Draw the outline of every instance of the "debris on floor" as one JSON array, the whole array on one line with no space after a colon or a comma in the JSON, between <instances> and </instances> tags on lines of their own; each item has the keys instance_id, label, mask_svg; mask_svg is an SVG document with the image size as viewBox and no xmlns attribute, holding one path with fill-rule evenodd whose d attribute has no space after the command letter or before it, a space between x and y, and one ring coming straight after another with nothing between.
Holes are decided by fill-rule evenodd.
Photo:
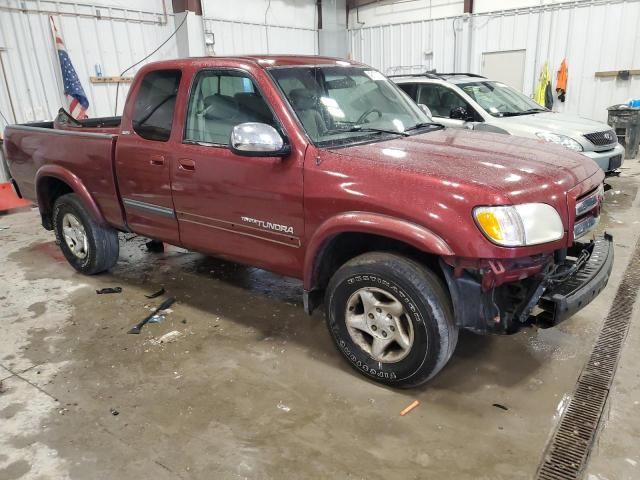
<instances>
[{"instance_id":1,"label":"debris on floor","mask_svg":"<svg viewBox=\"0 0 640 480\"><path fill-rule=\"evenodd\" d=\"M4 387L2 381L0 381L0 394L4 393L5 389L4 391Z\"/></svg>"},{"instance_id":2,"label":"debris on floor","mask_svg":"<svg viewBox=\"0 0 640 480\"><path fill-rule=\"evenodd\" d=\"M166 316L162 314L156 314L149 319L148 323L162 323L166 318Z\"/></svg>"},{"instance_id":3,"label":"debris on floor","mask_svg":"<svg viewBox=\"0 0 640 480\"><path fill-rule=\"evenodd\" d=\"M146 317L127 332L129 334L139 334L144 325L148 323L152 318L160 312L169 308L175 301L175 297L170 297L169 299L165 300L162 304Z\"/></svg>"},{"instance_id":4,"label":"debris on floor","mask_svg":"<svg viewBox=\"0 0 640 480\"><path fill-rule=\"evenodd\" d=\"M491 405L493 406L500 409L507 411L509 410L508 407L505 406L501 404L495 403Z\"/></svg>"},{"instance_id":5,"label":"debris on floor","mask_svg":"<svg viewBox=\"0 0 640 480\"><path fill-rule=\"evenodd\" d=\"M152 339L150 343L157 344L163 344L170 343L176 341L181 335L182 337L182 333L176 330L167 333L156 339Z\"/></svg>"},{"instance_id":6,"label":"debris on floor","mask_svg":"<svg viewBox=\"0 0 640 480\"><path fill-rule=\"evenodd\" d=\"M112 294L119 293L123 292L121 287L105 287L107 288L98 289L96 290L96 294Z\"/></svg>"},{"instance_id":7,"label":"debris on floor","mask_svg":"<svg viewBox=\"0 0 640 480\"><path fill-rule=\"evenodd\" d=\"M285 412L289 412L291 409L290 407L281 402L279 402L277 406L277 408Z\"/></svg>"},{"instance_id":8,"label":"debris on floor","mask_svg":"<svg viewBox=\"0 0 640 480\"><path fill-rule=\"evenodd\" d=\"M111 407L110 412L113 416L115 416L119 415L120 412L117 410L113 408L112 409Z\"/></svg>"},{"instance_id":9,"label":"debris on floor","mask_svg":"<svg viewBox=\"0 0 640 480\"><path fill-rule=\"evenodd\" d=\"M149 295L145 295L146 298L151 299L156 298L164 294L166 291L164 287L161 288L161 289Z\"/></svg>"},{"instance_id":10,"label":"debris on floor","mask_svg":"<svg viewBox=\"0 0 640 480\"><path fill-rule=\"evenodd\" d=\"M413 401L413 402L400 412L400 416L404 416L406 415L418 406L421 403L417 400Z\"/></svg>"}]
</instances>

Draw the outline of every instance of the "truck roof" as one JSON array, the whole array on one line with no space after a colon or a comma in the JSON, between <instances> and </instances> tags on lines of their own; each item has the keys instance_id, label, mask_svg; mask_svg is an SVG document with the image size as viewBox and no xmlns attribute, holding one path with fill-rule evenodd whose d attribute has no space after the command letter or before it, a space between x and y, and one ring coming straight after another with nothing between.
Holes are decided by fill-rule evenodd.
<instances>
[{"instance_id":1,"label":"truck roof","mask_svg":"<svg viewBox=\"0 0 640 480\"><path fill-rule=\"evenodd\" d=\"M319 65L339 65L346 66L350 65L359 66L365 66L361 62L332 57L309 55L240 55L238 56L217 56L195 57L161 61L148 64L152 69L163 69L180 68L186 64L193 65L200 65L205 66L216 60L245 62L252 63L261 68L266 68L286 66Z\"/></svg>"}]
</instances>

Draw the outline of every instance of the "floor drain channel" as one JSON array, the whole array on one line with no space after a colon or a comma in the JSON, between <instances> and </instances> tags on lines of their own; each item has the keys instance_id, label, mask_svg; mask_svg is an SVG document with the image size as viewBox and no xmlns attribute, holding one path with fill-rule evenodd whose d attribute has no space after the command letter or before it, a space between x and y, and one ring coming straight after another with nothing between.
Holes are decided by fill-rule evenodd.
<instances>
[{"instance_id":1,"label":"floor drain channel","mask_svg":"<svg viewBox=\"0 0 640 480\"><path fill-rule=\"evenodd\" d=\"M611 307L596 341L589 359L580 376L573 394L547 447L536 477L539 480L565 480L581 478L583 471L596 436L600 421L617 367L623 344L627 334L640 284L640 239L636 246L617 291Z\"/></svg>"}]
</instances>

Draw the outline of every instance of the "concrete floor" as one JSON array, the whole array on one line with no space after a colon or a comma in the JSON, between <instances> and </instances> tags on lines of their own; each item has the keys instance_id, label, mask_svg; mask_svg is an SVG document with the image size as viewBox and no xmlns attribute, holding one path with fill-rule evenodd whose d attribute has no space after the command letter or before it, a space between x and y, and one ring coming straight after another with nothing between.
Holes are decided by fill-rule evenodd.
<instances>
[{"instance_id":1,"label":"concrete floor","mask_svg":"<svg viewBox=\"0 0 640 480\"><path fill-rule=\"evenodd\" d=\"M173 248L163 254L147 253L142 239L121 240L121 260L111 273L89 278L72 271L54 243L53 235L39 227L37 211L0 217L0 320L2 327L0 338L0 478L77 479L183 478L248 479L328 478L345 479L525 479L533 477L549 435L587 357L640 232L640 162L627 160L621 175L611 180L601 228L615 235L616 265L608 288L593 304L556 329L528 330L511 337L483 337L463 333L451 363L425 388L401 392L375 385L354 373L334 350L319 312L309 319L302 311L300 282ZM588 480L640 479L640 373L640 327L636 310L602 431L587 471ZM125 332L149 312L147 307L161 302L143 297L163 286L179 300L163 323L147 325L139 337ZM122 294L96 295L95 288L121 286ZM398 413L416 398L421 405L403 418ZM157 339L172 330L181 333L170 343L158 343Z\"/></svg>"}]
</instances>

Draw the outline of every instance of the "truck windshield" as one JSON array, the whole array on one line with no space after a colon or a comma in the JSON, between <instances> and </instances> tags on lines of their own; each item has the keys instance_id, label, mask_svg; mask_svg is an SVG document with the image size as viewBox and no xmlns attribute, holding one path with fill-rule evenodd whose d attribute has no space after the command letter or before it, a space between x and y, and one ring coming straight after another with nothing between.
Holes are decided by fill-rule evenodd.
<instances>
[{"instance_id":1,"label":"truck windshield","mask_svg":"<svg viewBox=\"0 0 640 480\"><path fill-rule=\"evenodd\" d=\"M406 136L426 128L443 128L439 125L432 124L430 118L394 84L377 71L367 68L347 66L307 66L299 67L273 68L270 72L292 107L310 138L318 146L338 146L356 142L370 141L376 138L385 139L395 136Z\"/></svg>"},{"instance_id":2,"label":"truck windshield","mask_svg":"<svg viewBox=\"0 0 640 480\"><path fill-rule=\"evenodd\" d=\"M477 81L457 85L481 106L485 110L494 117L501 117L527 115L542 112L549 111L548 110L516 90L506 85L499 82L487 81Z\"/></svg>"}]
</instances>

